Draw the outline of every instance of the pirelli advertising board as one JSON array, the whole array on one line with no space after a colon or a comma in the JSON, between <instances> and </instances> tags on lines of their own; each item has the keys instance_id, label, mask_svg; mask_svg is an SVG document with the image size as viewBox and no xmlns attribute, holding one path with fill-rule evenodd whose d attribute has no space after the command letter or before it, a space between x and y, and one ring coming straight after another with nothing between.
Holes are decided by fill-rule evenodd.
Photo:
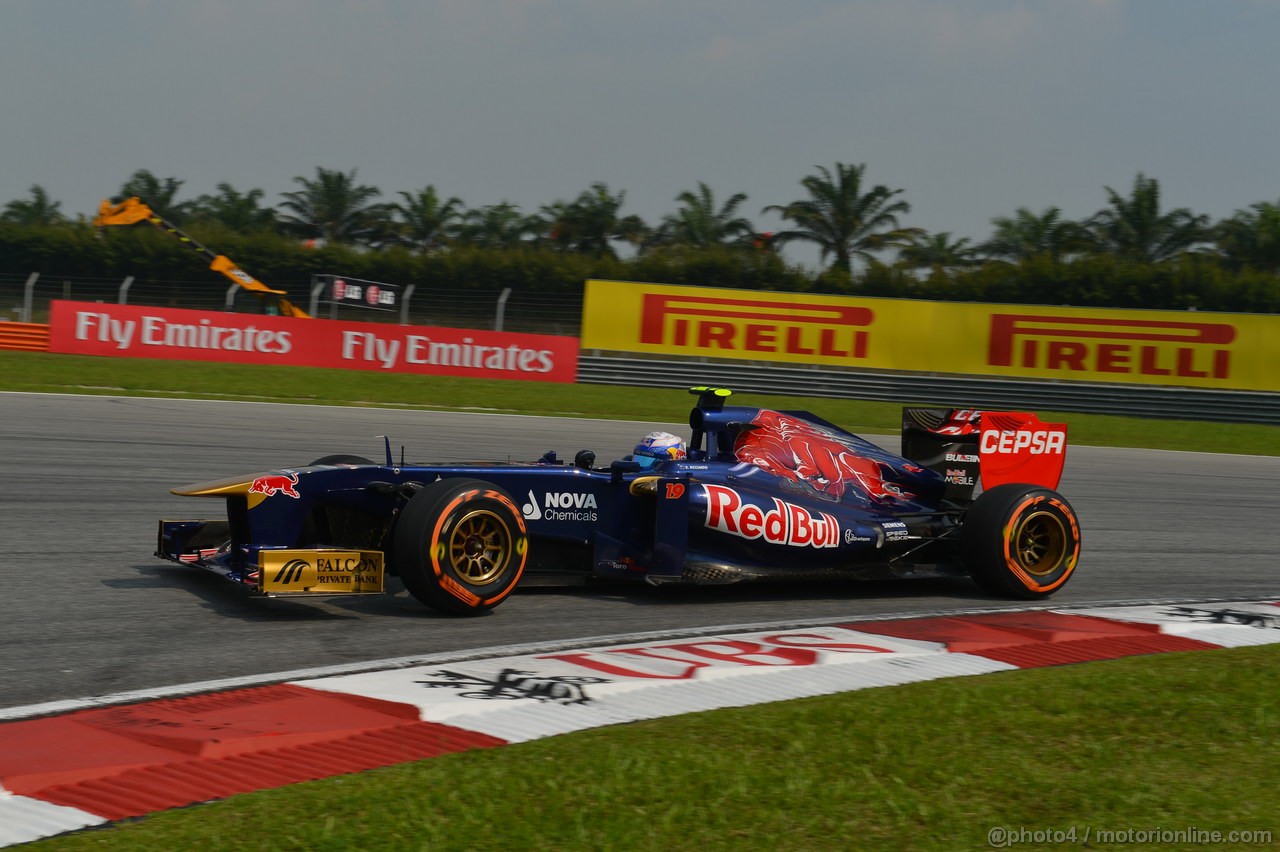
<instances>
[{"instance_id":1,"label":"pirelli advertising board","mask_svg":"<svg viewBox=\"0 0 1280 852\"><path fill-rule=\"evenodd\" d=\"M886 370L1280 391L1280 316L1266 315L1077 308L944 302L754 291L593 280L587 282L581 340L583 349L799 363Z\"/></svg>"}]
</instances>

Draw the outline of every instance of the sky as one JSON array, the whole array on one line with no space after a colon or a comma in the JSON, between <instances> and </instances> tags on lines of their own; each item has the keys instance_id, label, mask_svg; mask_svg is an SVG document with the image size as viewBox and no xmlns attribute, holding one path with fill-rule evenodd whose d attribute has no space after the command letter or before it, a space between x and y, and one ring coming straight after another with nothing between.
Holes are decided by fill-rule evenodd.
<instances>
[{"instance_id":1,"label":"sky","mask_svg":"<svg viewBox=\"0 0 1280 852\"><path fill-rule=\"evenodd\" d=\"M865 164L865 185L885 184L912 206L899 223L980 241L990 236L992 218L1057 207L1067 219L1082 219L1107 206L1106 186L1128 194L1139 171L1159 181L1164 208L1186 207L1217 220L1257 202L1280 200L1279 0L501 0L0 0L0 206L42 186L68 216L90 215L139 169L183 181L179 199L193 199L226 182L240 192L261 188L270 207L320 168L351 172L390 202L430 185L472 208L508 201L530 214L555 201L570 201L596 181L626 195L623 209L653 225L678 208L676 196L706 182L719 204L737 192L748 195L738 212L764 231L786 226L762 208L807 197L800 180L836 163ZM816 267L818 255L788 247L789 260Z\"/></svg>"}]
</instances>

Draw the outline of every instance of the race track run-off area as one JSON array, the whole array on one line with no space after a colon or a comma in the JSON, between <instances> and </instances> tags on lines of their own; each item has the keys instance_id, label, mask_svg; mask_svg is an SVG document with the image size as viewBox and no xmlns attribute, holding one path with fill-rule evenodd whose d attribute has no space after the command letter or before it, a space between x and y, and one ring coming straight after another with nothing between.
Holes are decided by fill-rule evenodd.
<instances>
[{"instance_id":1,"label":"race track run-off area","mask_svg":"<svg viewBox=\"0 0 1280 852\"><path fill-rule=\"evenodd\" d=\"M599 587L521 588L488 617L461 619L430 611L400 589L381 596L295 600L255 598L212 574L154 559L157 520L215 508L168 492L177 485L301 463L333 453L377 454L386 435L413 458L533 459L554 448L567 458L580 448L617 459L651 428L679 429L681 425L363 408L48 394L4 394L0 432L6 480L0 502L6 521L3 553L12 570L0 614L14 641L0 645L0 843L9 845L202 801L380 766L660 716L936 679L1155 653L1280 642L1280 587L1275 574L1274 518L1280 509L1280 458L1072 445L1061 490L1080 513L1084 544L1080 567L1068 585L1039 607L991 597L966 578L667 589Z\"/></svg>"},{"instance_id":2,"label":"race track run-off area","mask_svg":"<svg viewBox=\"0 0 1280 852\"><path fill-rule=\"evenodd\" d=\"M490 748L618 723L920 681L1169 652L1280 643L1280 603L1270 601L1229 602L993 612L732 630L711 634L637 636L592 646L486 656L479 652L412 666L394 660L360 673L302 677L259 686L208 692L189 684L188 695L19 718L45 708L12 708L0 728L0 844L9 845L231 795L479 748Z\"/></svg>"}]
</instances>

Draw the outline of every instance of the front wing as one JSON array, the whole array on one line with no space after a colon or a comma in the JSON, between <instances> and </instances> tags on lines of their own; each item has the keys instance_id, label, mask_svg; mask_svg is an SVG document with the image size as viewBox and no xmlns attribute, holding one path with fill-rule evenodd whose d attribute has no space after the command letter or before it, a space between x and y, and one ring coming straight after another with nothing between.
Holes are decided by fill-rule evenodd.
<instances>
[{"instance_id":1,"label":"front wing","mask_svg":"<svg viewBox=\"0 0 1280 852\"><path fill-rule=\"evenodd\" d=\"M160 520L156 556L171 561L204 569L258 593L269 596L311 596L381 594L384 589L385 567L382 551L331 547L301 548L258 547L253 550L250 560L240 565L233 563L228 549L218 542L225 541L229 534L229 525L223 521L193 520Z\"/></svg>"}]
</instances>

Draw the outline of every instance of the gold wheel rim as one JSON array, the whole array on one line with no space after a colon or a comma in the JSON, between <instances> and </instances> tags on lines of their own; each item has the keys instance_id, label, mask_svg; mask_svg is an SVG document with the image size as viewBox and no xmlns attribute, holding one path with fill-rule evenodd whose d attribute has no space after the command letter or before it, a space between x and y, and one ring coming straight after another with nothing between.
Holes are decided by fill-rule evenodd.
<instances>
[{"instance_id":1,"label":"gold wheel rim","mask_svg":"<svg viewBox=\"0 0 1280 852\"><path fill-rule=\"evenodd\" d=\"M512 539L508 525L494 512L487 510L474 510L464 515L455 526L449 537L448 546L450 564L463 580L472 585L487 585L498 579L510 562L512 550Z\"/></svg>"},{"instance_id":2,"label":"gold wheel rim","mask_svg":"<svg viewBox=\"0 0 1280 852\"><path fill-rule=\"evenodd\" d=\"M1017 530L1014 541L1015 556L1021 568L1029 574L1041 577L1051 574L1059 568L1066 550L1067 530L1062 519L1047 511L1039 511L1033 513L1021 522Z\"/></svg>"}]
</instances>

